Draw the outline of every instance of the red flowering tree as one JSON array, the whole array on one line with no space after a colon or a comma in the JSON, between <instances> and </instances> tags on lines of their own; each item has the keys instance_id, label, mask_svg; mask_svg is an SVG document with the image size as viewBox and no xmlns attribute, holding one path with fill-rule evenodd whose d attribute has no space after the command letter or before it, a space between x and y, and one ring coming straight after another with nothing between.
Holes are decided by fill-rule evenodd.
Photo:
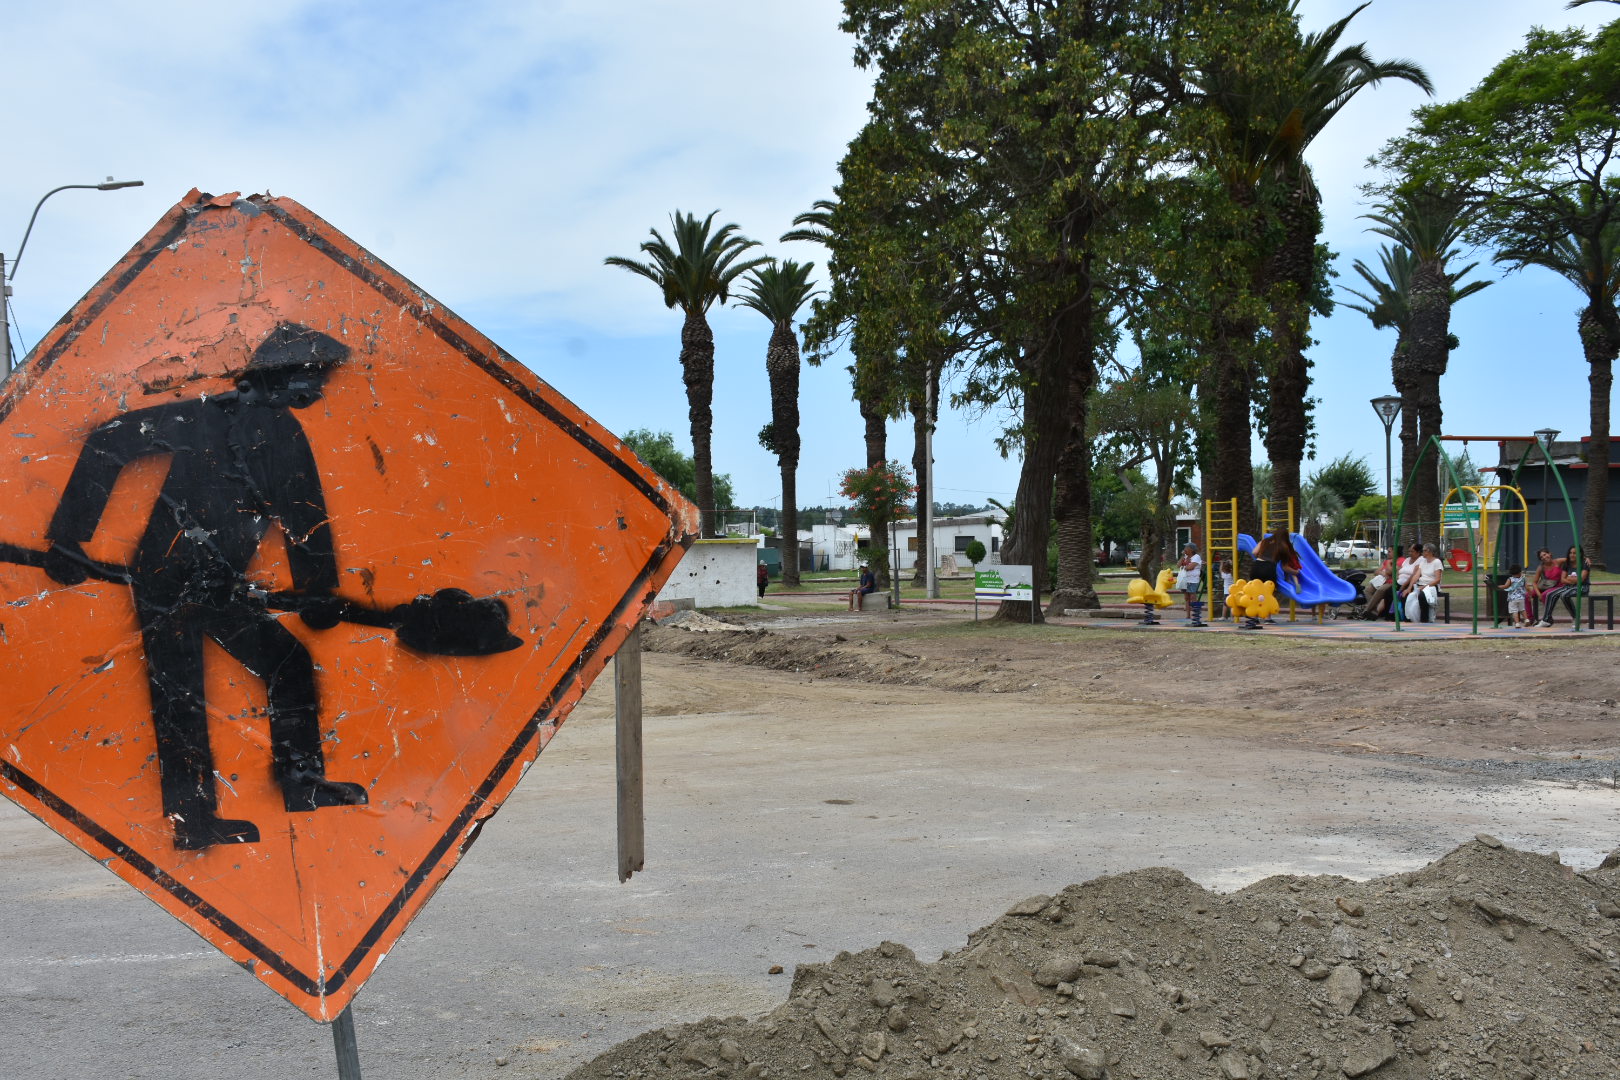
<instances>
[{"instance_id":1,"label":"red flowering tree","mask_svg":"<svg viewBox=\"0 0 1620 1080\"><path fill-rule=\"evenodd\" d=\"M903 465L896 461L886 461L867 468L852 468L842 474L839 493L852 504L852 517L871 529L870 546L866 556L883 582L888 566L887 537L885 533L888 523L909 507L918 490Z\"/></svg>"}]
</instances>

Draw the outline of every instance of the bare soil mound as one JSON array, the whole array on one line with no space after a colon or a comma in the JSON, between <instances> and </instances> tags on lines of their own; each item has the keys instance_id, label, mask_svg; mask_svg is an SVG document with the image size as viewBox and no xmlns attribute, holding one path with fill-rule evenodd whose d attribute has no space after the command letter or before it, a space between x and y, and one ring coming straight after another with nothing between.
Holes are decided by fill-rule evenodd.
<instances>
[{"instance_id":1,"label":"bare soil mound","mask_svg":"<svg viewBox=\"0 0 1620 1080\"><path fill-rule=\"evenodd\" d=\"M797 673L881 684L927 686L935 689L971 692L1012 692L1030 689L1035 684L1027 672L999 670L996 664L971 663L952 656L930 658L902 645L880 640L849 640L840 634L809 636L788 635L731 624L705 625L706 632L727 627L731 632L694 633L688 626L673 623L645 628L644 646L650 651Z\"/></svg>"},{"instance_id":2,"label":"bare soil mound","mask_svg":"<svg viewBox=\"0 0 1620 1080\"><path fill-rule=\"evenodd\" d=\"M1431 1078L1613 1078L1620 1075L1620 878L1614 855L1599 869L1580 874L1553 857L1511 849L1483 835L1417 872L1359 882L1337 877L1271 877L1228 896L1208 892L1172 868L1145 869L1070 886L1057 895L1030 897L933 964L919 962L907 947L892 943L796 969L789 1001L764 1017L717 1019L657 1030L621 1044L570 1074L573 1080L644 1080L696 1076L765 1080L872 1074L904 1080L941 1080L1322 1077Z\"/></svg>"}]
</instances>

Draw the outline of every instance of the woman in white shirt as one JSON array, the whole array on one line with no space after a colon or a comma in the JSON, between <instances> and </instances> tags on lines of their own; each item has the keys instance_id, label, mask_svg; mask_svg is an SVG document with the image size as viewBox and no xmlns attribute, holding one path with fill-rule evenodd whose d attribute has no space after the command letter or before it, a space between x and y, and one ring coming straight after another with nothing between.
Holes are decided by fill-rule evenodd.
<instances>
[{"instance_id":1,"label":"woman in white shirt","mask_svg":"<svg viewBox=\"0 0 1620 1080\"><path fill-rule=\"evenodd\" d=\"M1418 622L1431 622L1431 605L1436 600L1438 587L1445 565L1438 559L1435 545L1431 544L1424 545L1421 556L1412 563L1413 575L1408 591L1415 591L1418 598L1419 616Z\"/></svg>"}]
</instances>

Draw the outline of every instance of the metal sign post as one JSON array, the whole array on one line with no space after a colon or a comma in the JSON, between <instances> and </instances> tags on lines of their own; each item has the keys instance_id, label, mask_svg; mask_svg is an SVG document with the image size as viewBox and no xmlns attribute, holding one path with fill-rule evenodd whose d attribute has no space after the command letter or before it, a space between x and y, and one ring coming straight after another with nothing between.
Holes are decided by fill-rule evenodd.
<instances>
[{"instance_id":1,"label":"metal sign post","mask_svg":"<svg viewBox=\"0 0 1620 1080\"><path fill-rule=\"evenodd\" d=\"M332 1026L339 1080L362 1080L355 1030L351 1006L346 1006L333 1021Z\"/></svg>"}]
</instances>

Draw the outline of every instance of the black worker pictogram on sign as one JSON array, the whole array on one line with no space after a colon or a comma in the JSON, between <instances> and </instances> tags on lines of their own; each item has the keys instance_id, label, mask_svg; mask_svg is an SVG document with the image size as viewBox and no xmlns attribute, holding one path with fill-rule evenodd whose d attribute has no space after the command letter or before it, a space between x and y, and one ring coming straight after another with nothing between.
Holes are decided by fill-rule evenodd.
<instances>
[{"instance_id":1,"label":"black worker pictogram on sign","mask_svg":"<svg viewBox=\"0 0 1620 1080\"><path fill-rule=\"evenodd\" d=\"M608 433L462 321L308 210L287 199L190 193L54 329L0 395L0 638L9 674L0 714L0 790L109 867L317 1020L340 1013L630 631L697 531L697 512Z\"/></svg>"}]
</instances>

